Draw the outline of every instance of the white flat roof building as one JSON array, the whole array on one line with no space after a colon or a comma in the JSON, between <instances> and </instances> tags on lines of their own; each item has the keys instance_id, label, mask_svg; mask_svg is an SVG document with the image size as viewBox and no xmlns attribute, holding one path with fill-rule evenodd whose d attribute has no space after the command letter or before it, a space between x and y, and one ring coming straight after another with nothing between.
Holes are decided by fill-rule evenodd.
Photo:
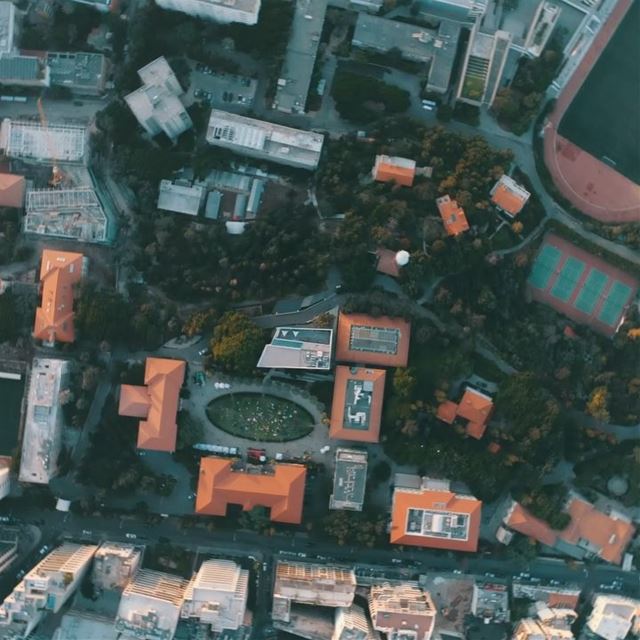
<instances>
[{"instance_id":1,"label":"white flat roof building","mask_svg":"<svg viewBox=\"0 0 640 640\"><path fill-rule=\"evenodd\" d=\"M11 2L7 1L0 1L0 55L11 53L14 49L17 27L17 21L15 5Z\"/></svg>"},{"instance_id":2,"label":"white flat roof building","mask_svg":"<svg viewBox=\"0 0 640 640\"><path fill-rule=\"evenodd\" d=\"M75 591L86 574L97 547L93 545L81 545L73 543L65 543L54 550L34 567L15 588L0 607L0 634L3 640L10 638L26 638L40 622L47 612L57 613Z\"/></svg>"},{"instance_id":3,"label":"white flat roof building","mask_svg":"<svg viewBox=\"0 0 640 640\"><path fill-rule=\"evenodd\" d=\"M94 560L92 577L95 588L102 590L123 589L135 575L142 561L142 549L131 544L116 542L104 542L96 552Z\"/></svg>"},{"instance_id":4,"label":"white flat roof building","mask_svg":"<svg viewBox=\"0 0 640 640\"><path fill-rule=\"evenodd\" d=\"M323 134L296 129L273 123L213 109L210 118L206 138L209 144L229 149L243 155L301 168L313 170L317 167L321 155L324 138Z\"/></svg>"},{"instance_id":5,"label":"white flat roof building","mask_svg":"<svg viewBox=\"0 0 640 640\"><path fill-rule=\"evenodd\" d=\"M59 397L62 390L66 388L69 372L69 363L64 360L55 359L33 358L28 394L19 476L21 482L47 484L58 472L57 462L62 443L63 416Z\"/></svg>"},{"instance_id":6,"label":"white flat roof building","mask_svg":"<svg viewBox=\"0 0 640 640\"><path fill-rule=\"evenodd\" d=\"M260 368L298 369L328 371L331 367L331 361L333 338L333 329L328 329L300 326L286 326L276 328L271 343L265 345L257 365Z\"/></svg>"},{"instance_id":7,"label":"white flat roof building","mask_svg":"<svg viewBox=\"0 0 640 640\"><path fill-rule=\"evenodd\" d=\"M630 632L637 637L640 633L640 600L617 596L603 595L597 595L594 601L592 611L587 621L588 628L594 633L605 640L624 640Z\"/></svg>"},{"instance_id":8,"label":"white flat roof building","mask_svg":"<svg viewBox=\"0 0 640 640\"><path fill-rule=\"evenodd\" d=\"M81 162L84 158L87 140L86 126L59 124L49 122L46 130L39 122L14 120L5 117L0 128L0 147L10 157L43 162Z\"/></svg>"},{"instance_id":9,"label":"white flat roof building","mask_svg":"<svg viewBox=\"0 0 640 640\"><path fill-rule=\"evenodd\" d=\"M124 589L117 614L115 626L120 633L123 640L133 638L143 638L151 640L172 640L178 623L185 592L189 583L178 576L156 571L143 569L138 572L135 577Z\"/></svg>"},{"instance_id":10,"label":"white flat roof building","mask_svg":"<svg viewBox=\"0 0 640 640\"><path fill-rule=\"evenodd\" d=\"M294 562L278 562L276 566L275 581L273 592L273 618L287 622L290 620L291 602L310 605L329 607L349 607L353 602L356 586L355 571L351 568Z\"/></svg>"},{"instance_id":11,"label":"white flat roof building","mask_svg":"<svg viewBox=\"0 0 640 640\"><path fill-rule=\"evenodd\" d=\"M140 88L129 94L124 98L140 125L152 136L163 132L173 141L193 126L191 119L180 99L183 91L175 75L164 57L160 57L138 70L138 74L143 84Z\"/></svg>"},{"instance_id":12,"label":"white flat roof building","mask_svg":"<svg viewBox=\"0 0 640 640\"><path fill-rule=\"evenodd\" d=\"M24 232L42 235L74 239L87 242L104 242L107 238L108 219L94 189L90 187L81 187L73 189L44 189L27 191L24 224Z\"/></svg>"},{"instance_id":13,"label":"white flat roof building","mask_svg":"<svg viewBox=\"0 0 640 640\"><path fill-rule=\"evenodd\" d=\"M190 215L197 216L204 201L206 194L206 189L202 182L191 185L188 181L180 181L172 182L168 180L161 180L159 187L159 194L157 204L157 208L162 210Z\"/></svg>"},{"instance_id":14,"label":"white flat roof building","mask_svg":"<svg viewBox=\"0 0 640 640\"><path fill-rule=\"evenodd\" d=\"M221 632L225 630L236 630L242 626L247 606L249 572L243 569L233 561L225 560L210 560L204 562L197 573L193 577L186 590L181 614L182 618L190 619L209 626L212 632Z\"/></svg>"},{"instance_id":15,"label":"white flat roof building","mask_svg":"<svg viewBox=\"0 0 640 640\"><path fill-rule=\"evenodd\" d=\"M335 468L333 484L333 491L330 497L329 509L336 509L362 511L366 485L368 453L364 451L338 447L335 456Z\"/></svg>"},{"instance_id":16,"label":"white flat roof building","mask_svg":"<svg viewBox=\"0 0 640 640\"><path fill-rule=\"evenodd\" d=\"M221 23L231 23L235 22L250 25L254 25L258 22L261 0L156 0L157 5L163 8L181 12L193 16Z\"/></svg>"}]
</instances>

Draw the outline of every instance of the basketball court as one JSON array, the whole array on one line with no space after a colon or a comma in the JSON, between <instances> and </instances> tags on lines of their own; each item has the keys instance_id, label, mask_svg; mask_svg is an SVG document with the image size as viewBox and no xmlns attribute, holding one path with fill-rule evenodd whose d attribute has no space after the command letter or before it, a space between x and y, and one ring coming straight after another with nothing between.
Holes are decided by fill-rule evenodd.
<instances>
[{"instance_id":1,"label":"basketball court","mask_svg":"<svg viewBox=\"0 0 640 640\"><path fill-rule=\"evenodd\" d=\"M626 309L638 291L638 282L626 273L553 234L547 234L532 267L528 280L529 290L533 299L546 304L575 321L580 323L587 324L597 331L610 336L614 334L623 320Z\"/></svg>"}]
</instances>

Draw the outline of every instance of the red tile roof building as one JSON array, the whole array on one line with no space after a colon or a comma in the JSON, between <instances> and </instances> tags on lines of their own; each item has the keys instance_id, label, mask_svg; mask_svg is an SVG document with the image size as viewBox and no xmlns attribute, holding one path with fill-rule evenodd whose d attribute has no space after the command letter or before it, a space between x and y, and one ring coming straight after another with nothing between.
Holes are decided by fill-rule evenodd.
<instances>
[{"instance_id":1,"label":"red tile roof building","mask_svg":"<svg viewBox=\"0 0 640 640\"><path fill-rule=\"evenodd\" d=\"M454 493L450 488L450 483L446 481L410 476L401 478L397 475L393 497L390 539L391 544L397 544L473 552L477 550L481 515L482 502L471 496Z\"/></svg>"},{"instance_id":2,"label":"red tile roof building","mask_svg":"<svg viewBox=\"0 0 640 640\"><path fill-rule=\"evenodd\" d=\"M186 366L185 361L150 357L146 361L144 386L130 385L122 385L120 393L119 415L141 418L139 425L137 448L169 452L175 452L177 435L177 414L179 407L179 394L184 381Z\"/></svg>"},{"instance_id":3,"label":"red tile roof building","mask_svg":"<svg viewBox=\"0 0 640 640\"><path fill-rule=\"evenodd\" d=\"M494 409L493 400L488 396L470 387L467 387L459 404L451 401L447 401L439 405L437 412L437 418L448 424L452 424L459 418L466 422L466 434L476 439L482 439Z\"/></svg>"},{"instance_id":4,"label":"red tile roof building","mask_svg":"<svg viewBox=\"0 0 640 640\"><path fill-rule=\"evenodd\" d=\"M615 564L621 564L625 550L635 534L635 528L629 518L618 512L612 510L609 514L604 513L577 494L572 494L563 510L572 517L570 524L562 531L555 531L544 521L534 516L518 503L514 501L503 521L508 528L536 540L542 544L552 547L574 557L583 558L598 557L603 560Z\"/></svg>"},{"instance_id":5,"label":"red tile roof building","mask_svg":"<svg viewBox=\"0 0 640 640\"><path fill-rule=\"evenodd\" d=\"M458 206L457 200L452 200L448 194L437 199L436 203L445 228L446 233L450 236L456 236L468 230L469 226L464 210Z\"/></svg>"},{"instance_id":6,"label":"red tile roof building","mask_svg":"<svg viewBox=\"0 0 640 640\"><path fill-rule=\"evenodd\" d=\"M511 217L515 217L519 213L520 213L530 197L530 193L521 186L509 176L505 174L500 179L494 186L491 191L491 200L494 205Z\"/></svg>"},{"instance_id":7,"label":"red tile roof building","mask_svg":"<svg viewBox=\"0 0 640 640\"><path fill-rule=\"evenodd\" d=\"M17 208L22 208L24 204L24 200L26 187L26 182L23 176L5 173L0 173L0 207Z\"/></svg>"},{"instance_id":8,"label":"red tile roof building","mask_svg":"<svg viewBox=\"0 0 640 640\"><path fill-rule=\"evenodd\" d=\"M41 304L36 310L33 337L47 344L53 344L57 342L71 343L75 340L73 304L73 288L82 278L85 265L83 254L45 249L42 253L40 275L42 298Z\"/></svg>"},{"instance_id":9,"label":"red tile roof building","mask_svg":"<svg viewBox=\"0 0 640 640\"><path fill-rule=\"evenodd\" d=\"M376 318L365 314L348 314L341 312L339 316L336 345L336 361L393 367L407 366L408 359L411 325L409 321L399 318L380 317Z\"/></svg>"},{"instance_id":10,"label":"red tile roof building","mask_svg":"<svg viewBox=\"0 0 640 640\"><path fill-rule=\"evenodd\" d=\"M376 270L380 273L394 277L398 277L400 274L400 267L396 259L397 254L398 252L382 248L378 248L375 253L376 257Z\"/></svg>"},{"instance_id":11,"label":"red tile roof building","mask_svg":"<svg viewBox=\"0 0 640 640\"><path fill-rule=\"evenodd\" d=\"M229 504L241 505L244 511L248 511L258 506L270 508L272 521L295 524L301 524L306 474L306 467L298 464L276 464L269 468L262 467L256 472L234 469L234 460L212 456L201 458L195 510L199 515L208 515L225 516Z\"/></svg>"},{"instance_id":12,"label":"red tile roof building","mask_svg":"<svg viewBox=\"0 0 640 640\"><path fill-rule=\"evenodd\" d=\"M386 372L383 370L358 367L337 366L335 372L335 378L329 435L332 439L374 443L379 441L380 429Z\"/></svg>"},{"instance_id":13,"label":"red tile roof building","mask_svg":"<svg viewBox=\"0 0 640 640\"><path fill-rule=\"evenodd\" d=\"M400 185L412 187L416 172L416 162L410 159L399 157L393 157L385 155L377 155L372 172L374 180L381 182L394 182Z\"/></svg>"}]
</instances>

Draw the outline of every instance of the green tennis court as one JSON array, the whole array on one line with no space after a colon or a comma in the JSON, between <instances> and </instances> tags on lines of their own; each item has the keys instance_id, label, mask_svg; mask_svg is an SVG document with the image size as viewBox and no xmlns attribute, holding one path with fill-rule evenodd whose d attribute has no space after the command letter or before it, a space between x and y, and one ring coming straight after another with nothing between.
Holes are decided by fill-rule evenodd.
<instances>
[{"instance_id":1,"label":"green tennis court","mask_svg":"<svg viewBox=\"0 0 640 640\"><path fill-rule=\"evenodd\" d=\"M613 326L617 323L632 292L632 288L621 282L615 281L611 287L598 315L598 319L608 325Z\"/></svg>"},{"instance_id":2,"label":"green tennis court","mask_svg":"<svg viewBox=\"0 0 640 640\"><path fill-rule=\"evenodd\" d=\"M586 267L585 263L573 256L569 256L564 263L560 272L555 282L550 291L551 295L565 302L569 301Z\"/></svg>"},{"instance_id":3,"label":"green tennis court","mask_svg":"<svg viewBox=\"0 0 640 640\"><path fill-rule=\"evenodd\" d=\"M546 243L541 249L533 265L529 278L529 283L534 287L543 290L547 288L550 279L562 257L562 252L556 247Z\"/></svg>"},{"instance_id":4,"label":"green tennis court","mask_svg":"<svg viewBox=\"0 0 640 640\"><path fill-rule=\"evenodd\" d=\"M574 305L578 310L586 314L592 314L601 295L609 279L605 273L593 267L585 280L584 286L577 296Z\"/></svg>"}]
</instances>

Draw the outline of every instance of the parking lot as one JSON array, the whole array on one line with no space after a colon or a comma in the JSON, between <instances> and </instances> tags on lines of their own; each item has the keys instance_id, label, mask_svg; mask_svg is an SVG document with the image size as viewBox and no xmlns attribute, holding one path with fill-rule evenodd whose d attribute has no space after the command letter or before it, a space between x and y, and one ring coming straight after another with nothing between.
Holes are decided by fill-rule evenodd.
<instances>
[{"instance_id":1,"label":"parking lot","mask_svg":"<svg viewBox=\"0 0 640 640\"><path fill-rule=\"evenodd\" d=\"M221 72L217 72L212 69L201 64L197 64L194 68L191 75L191 85L189 91L190 98L207 102L213 106L222 108L239 107L247 109L252 108L255 98L258 80L250 77Z\"/></svg>"}]
</instances>

